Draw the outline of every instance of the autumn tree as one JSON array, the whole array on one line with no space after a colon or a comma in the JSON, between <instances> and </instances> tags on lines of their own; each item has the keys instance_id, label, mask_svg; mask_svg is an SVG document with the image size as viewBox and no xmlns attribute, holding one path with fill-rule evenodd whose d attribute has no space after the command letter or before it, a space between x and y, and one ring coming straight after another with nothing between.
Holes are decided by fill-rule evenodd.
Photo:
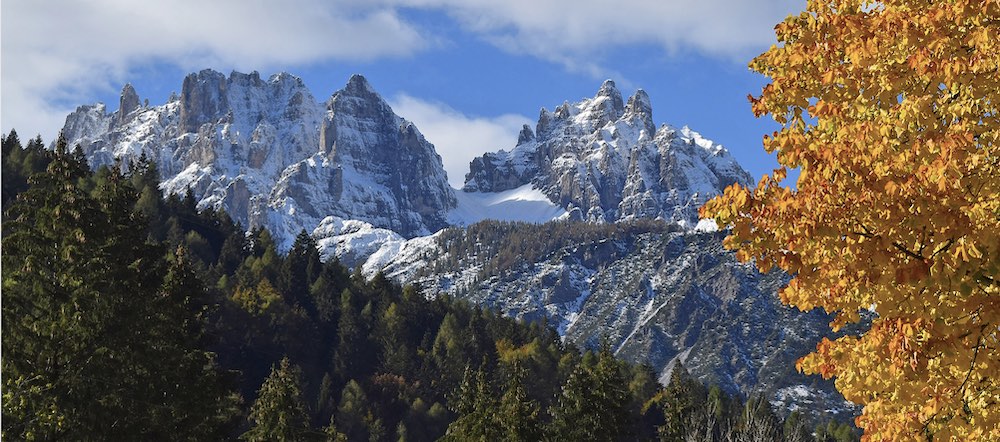
<instances>
[{"instance_id":1,"label":"autumn tree","mask_svg":"<svg viewBox=\"0 0 1000 442\"><path fill-rule=\"evenodd\" d=\"M831 326L838 330L870 310L872 322L866 330L819 343L815 352L798 361L801 371L832 378L847 399L865 406L856 423L865 430L865 440L1000 440L1000 259L1000 154L997 149L1000 132L1000 2L961 0L934 2L910 0L865 1L812 0L802 14L791 16L776 26L778 44L751 62L750 68L771 78L758 97L750 97L755 115L770 115L783 127L763 140L766 151L775 153L781 166L752 189L734 185L704 207L701 214L733 229L724 243L743 261L753 261L763 272L777 266L794 277L780 293L782 301L806 311L818 307L837 314ZM799 172L794 188L782 183L789 169Z\"/></svg>"}]
</instances>

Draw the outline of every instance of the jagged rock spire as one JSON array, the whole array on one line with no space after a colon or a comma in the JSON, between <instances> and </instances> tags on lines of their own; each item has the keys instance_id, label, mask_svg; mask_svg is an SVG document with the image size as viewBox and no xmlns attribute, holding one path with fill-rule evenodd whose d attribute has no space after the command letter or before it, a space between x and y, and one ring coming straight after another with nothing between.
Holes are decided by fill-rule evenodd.
<instances>
[{"instance_id":1,"label":"jagged rock spire","mask_svg":"<svg viewBox=\"0 0 1000 442\"><path fill-rule=\"evenodd\" d=\"M140 107L140 98L131 83L126 83L121 91L119 107L116 122L120 124L124 122L127 116Z\"/></svg>"}]
</instances>

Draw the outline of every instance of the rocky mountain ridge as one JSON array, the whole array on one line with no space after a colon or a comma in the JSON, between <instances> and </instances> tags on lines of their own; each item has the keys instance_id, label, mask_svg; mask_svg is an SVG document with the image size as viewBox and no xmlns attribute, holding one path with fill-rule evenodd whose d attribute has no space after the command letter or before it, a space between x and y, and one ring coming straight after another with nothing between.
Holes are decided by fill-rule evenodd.
<instances>
[{"instance_id":1,"label":"rocky mountain ridge","mask_svg":"<svg viewBox=\"0 0 1000 442\"><path fill-rule=\"evenodd\" d=\"M610 224L600 224L565 221L537 224L486 221L463 229L451 228L429 237L391 243L372 255L362 266L369 275L379 271L391 278L416 285L427 295L444 293L527 321L544 320L555 327L565 341L592 348L607 339L616 355L634 363L649 364L665 383L674 365L680 362L701 381L715 383L729 393L747 397L763 392L783 412L799 411L815 417L849 420L858 410L835 391L832 382L796 373L794 361L808 353L823 336L828 336L831 317L818 310L806 313L781 305L775 294L788 278L781 273L761 274L751 264L741 264L720 245L725 234L711 229L687 229L658 220L631 220Z\"/></svg>"},{"instance_id":2,"label":"rocky mountain ridge","mask_svg":"<svg viewBox=\"0 0 1000 442\"><path fill-rule=\"evenodd\" d=\"M753 185L752 178L724 148L686 127L680 129L664 124L657 129L653 122L652 108L648 95L640 89L625 103L614 82L607 79L594 97L572 104L564 103L551 112L542 108L534 132L527 124L522 128L517 145L511 150L488 153L473 160L464 188L468 191L498 192L530 183L577 218L592 222L609 222L640 218L656 218L692 225L698 221L697 208L730 184Z\"/></svg>"},{"instance_id":3,"label":"rocky mountain ridge","mask_svg":"<svg viewBox=\"0 0 1000 442\"><path fill-rule=\"evenodd\" d=\"M123 87L118 110L109 114L104 104L82 106L68 116L62 133L72 145L80 144L92 166L147 156L160 167L163 191L183 194L190 188L201 208L222 208L247 228L268 227L282 249L287 249L301 229L313 233L324 259L336 258L371 275L381 271L400 282L418 284L427 294L446 293L528 320L547 318L567 341L589 346L606 337L620 357L651 365L663 377L680 361L704 381L716 382L732 393L764 392L784 409L848 417L854 411L828 383L794 374L794 360L809 351L826 329L827 317L816 312L803 314L779 305L774 294L783 281L780 275L761 275L721 249L721 234L697 221L697 207L732 183L753 185L750 177L724 148L686 127L654 126L649 98L641 89L625 102L612 80L604 83L594 97L541 112L535 129L525 126L514 149L486 154L472 161L463 192L449 187L441 159L416 127L396 113L362 76L352 76L345 87L320 104L297 77L282 72L264 80L257 73L224 75L208 69L185 77L181 94L156 107L145 104L130 84ZM607 237L580 237L578 232L596 232ZM498 244L522 247L499 253ZM538 225L508 221L542 221L562 220Z\"/></svg>"},{"instance_id":4,"label":"rocky mountain ridge","mask_svg":"<svg viewBox=\"0 0 1000 442\"><path fill-rule=\"evenodd\" d=\"M166 192L183 194L189 187L198 199L198 207L222 208L247 228L268 227L285 249L301 229L313 230L325 217L364 221L409 237L429 234L446 226L447 212L456 205L455 193L448 184L439 155L412 123L396 115L364 77L357 75L322 104L316 101L300 79L284 72L264 80L255 72L248 74L234 72L227 77L209 69L185 77L181 93L159 106L142 106L132 85L124 86L118 111L108 114L104 105L82 106L68 116L62 134L73 145L79 144L93 167L110 163L117 158L135 161L143 154L156 162L164 179L162 187Z\"/></svg>"}]
</instances>

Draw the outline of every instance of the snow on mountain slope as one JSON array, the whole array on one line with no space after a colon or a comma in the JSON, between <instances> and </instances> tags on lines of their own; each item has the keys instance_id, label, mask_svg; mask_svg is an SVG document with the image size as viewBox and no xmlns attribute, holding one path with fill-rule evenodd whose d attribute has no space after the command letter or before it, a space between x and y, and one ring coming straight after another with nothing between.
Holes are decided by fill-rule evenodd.
<instances>
[{"instance_id":1,"label":"snow on mountain slope","mask_svg":"<svg viewBox=\"0 0 1000 442\"><path fill-rule=\"evenodd\" d=\"M751 178L725 149L686 127L679 129L665 124L658 128L653 124L651 104L646 93L639 89L625 104L613 81L607 80L594 97L574 104L564 103L551 112L542 108L535 130L525 125L516 145L512 150L485 154L473 161L464 188L468 191L496 192L518 187L529 183L576 217L595 222L611 222L636 218L657 218L693 226L697 221L697 208L732 183L752 185Z\"/></svg>"},{"instance_id":2,"label":"snow on mountain slope","mask_svg":"<svg viewBox=\"0 0 1000 442\"><path fill-rule=\"evenodd\" d=\"M441 159L412 123L398 116L362 76L352 76L347 85L322 104L316 101L300 79L284 72L264 80L255 72L248 74L234 72L227 77L209 69L185 77L181 94L158 106L143 106L130 84L123 88L119 110L109 115L104 105L82 106L68 116L62 133L71 145L80 144L93 167L111 163L117 158L136 160L143 154L157 163L163 179L161 188L167 192L184 194L190 187L201 207L223 208L247 228L269 227L282 250L290 246L299 230L312 231L326 216L359 220L409 236L425 235L447 226L446 215L456 204L454 192L448 185Z\"/></svg>"},{"instance_id":3,"label":"snow on mountain slope","mask_svg":"<svg viewBox=\"0 0 1000 442\"><path fill-rule=\"evenodd\" d=\"M131 85L123 88L118 110L109 114L103 104L81 106L67 118L63 133L71 144L80 144L93 167L144 155L158 164L167 193L194 192L200 208L223 208L246 227L268 227L281 249L287 249L301 230L312 232L324 260L335 258L372 276L379 271L402 283L418 283L428 294L447 293L526 320L546 318L567 341L589 346L606 337L619 356L654 366L664 377L679 360L700 378L744 395L761 389L787 409L848 414L854 412L827 382L805 379L792 370L794 360L807 352L825 330L829 318L817 312L802 314L778 304L774 293L783 281L781 275L761 275L720 248L722 235L714 223L697 220L697 207L731 183L752 185L750 177L723 148L690 129L654 125L649 97L640 89L626 103L612 81L605 82L594 97L541 112L535 129L525 126L514 149L485 154L473 161L463 190L457 192L448 185L440 156L414 125L396 114L363 77L357 76L321 104L296 77L282 73L263 80L257 73L224 75L207 69L184 78L182 93L157 106L144 105Z\"/></svg>"},{"instance_id":4,"label":"snow on mountain slope","mask_svg":"<svg viewBox=\"0 0 1000 442\"><path fill-rule=\"evenodd\" d=\"M535 223L540 223L562 218L568 215L564 209L553 203L540 191L533 188L531 184L526 184L516 188L499 192L456 192L457 205L449 214L448 219L451 225L464 226L488 219L504 221L519 221Z\"/></svg>"},{"instance_id":5,"label":"snow on mountain slope","mask_svg":"<svg viewBox=\"0 0 1000 442\"><path fill-rule=\"evenodd\" d=\"M806 313L781 305L774 292L788 280L781 273L761 274L751 265L738 263L733 254L722 247L723 232L698 232L661 222L636 220L601 226L587 223L513 224L479 225L464 229L449 229L431 237L409 241L392 260L366 263L367 274L382 270L388 277L412 283L429 295L442 293L488 307L509 316L531 321L545 318L568 343L594 348L605 338L620 357L636 363L649 364L664 381L678 360L701 381L715 383L730 393L748 397L760 391L785 411L797 410L816 417L848 420L859 410L835 391L832 382L805 376L794 371L795 361L829 333L830 316L818 310ZM513 244L529 240L540 255L502 263L503 255L523 256Z\"/></svg>"}]
</instances>

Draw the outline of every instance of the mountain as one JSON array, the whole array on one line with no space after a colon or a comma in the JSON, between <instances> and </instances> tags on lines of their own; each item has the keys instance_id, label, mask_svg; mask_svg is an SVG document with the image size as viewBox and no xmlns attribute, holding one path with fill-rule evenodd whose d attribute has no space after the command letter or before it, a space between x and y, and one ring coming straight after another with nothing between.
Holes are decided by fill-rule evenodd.
<instances>
[{"instance_id":1,"label":"mountain","mask_svg":"<svg viewBox=\"0 0 1000 442\"><path fill-rule=\"evenodd\" d=\"M830 336L828 324L832 318L818 310L806 313L781 305L774 293L789 279L780 273L760 274L753 265L740 263L721 244L724 233L706 229L691 230L656 220L630 220L608 225L565 221L538 224L486 221L463 229L451 228L430 237L397 242L378 251L363 265L367 272L381 271L388 277L417 285L427 294L445 293L523 320L547 320L569 343L594 348L606 339L617 356L634 363L649 364L664 383L678 361L700 380L717 384L727 392L747 397L762 391L779 409L849 420L857 409L836 392L831 382L796 373L795 361L806 354L824 336Z\"/></svg>"},{"instance_id":2,"label":"mountain","mask_svg":"<svg viewBox=\"0 0 1000 442\"><path fill-rule=\"evenodd\" d=\"M517 145L511 150L486 154L473 160L464 187L465 191L496 192L530 184L578 218L593 222L608 222L639 218L657 218L693 225L698 221L697 210L706 201L734 182L751 187L753 179L724 148L686 127L679 129L666 125L655 128L649 96L640 88L625 104L614 82L607 79L594 97L574 104L564 103L551 112L543 108L534 131L526 125L522 128Z\"/></svg>"},{"instance_id":3,"label":"mountain","mask_svg":"<svg viewBox=\"0 0 1000 442\"><path fill-rule=\"evenodd\" d=\"M412 123L398 116L362 76L355 75L323 104L316 101L300 79L284 72L262 81L258 73L224 75L209 69L185 77L180 95L159 106L142 106L132 85L124 86L118 111L108 114L103 104L82 106L68 116L62 133L72 145L80 144L92 166L112 163L116 157L136 161L144 154L156 162L164 179L162 189L183 195L190 188L198 199L198 208L222 208L247 228L268 227L285 250L302 228L311 231L326 218L363 221L408 237L428 234L447 226L448 212L458 204L436 151Z\"/></svg>"},{"instance_id":4,"label":"mountain","mask_svg":"<svg viewBox=\"0 0 1000 442\"><path fill-rule=\"evenodd\" d=\"M174 194L191 191L201 208L223 208L247 228L268 227L282 250L288 249L302 228L313 234L324 260L336 259L371 276L381 272L398 281L417 284L426 295L445 293L525 320L548 320L568 342L592 347L605 338L619 357L652 366L664 380L678 361L700 378L744 396L761 391L783 409L846 417L856 412L828 382L795 373L793 363L827 333L830 318L819 312L801 313L780 305L774 294L786 279L781 274L762 275L724 250L713 222L698 222L697 207L732 183L752 186L751 178L724 148L685 127L654 126L649 98L641 89L625 102L612 81L606 81L594 97L541 112L536 128L523 127L517 146L474 159L462 191L450 189L439 155L413 124L397 115L364 78L356 75L322 104L317 102L299 79L283 72L263 81L257 73L224 75L208 70L186 76L181 94L156 107L145 104L129 84L123 88L118 110L109 114L104 105L82 106L68 116L62 133L72 145L79 144L93 166L146 156L157 163L163 179L161 188Z\"/></svg>"}]
</instances>

